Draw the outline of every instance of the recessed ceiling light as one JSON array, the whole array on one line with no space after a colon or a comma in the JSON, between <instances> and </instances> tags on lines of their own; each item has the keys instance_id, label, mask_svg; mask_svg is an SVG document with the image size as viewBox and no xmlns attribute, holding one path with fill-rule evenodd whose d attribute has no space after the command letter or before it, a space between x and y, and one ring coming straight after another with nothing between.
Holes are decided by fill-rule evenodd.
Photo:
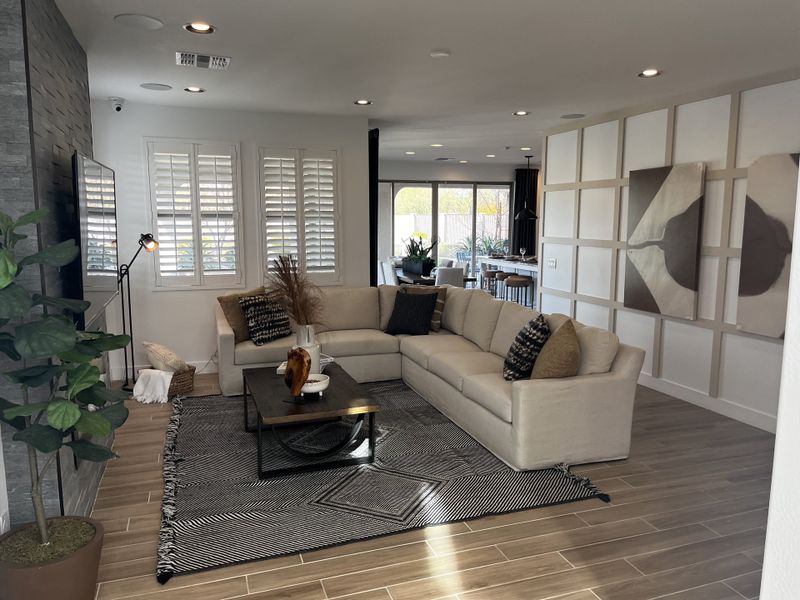
<instances>
[{"instance_id":1,"label":"recessed ceiling light","mask_svg":"<svg viewBox=\"0 0 800 600\"><path fill-rule=\"evenodd\" d=\"M408 155L414 155L417 153L414 151L406 151L405 154Z\"/></svg>"},{"instance_id":2,"label":"recessed ceiling light","mask_svg":"<svg viewBox=\"0 0 800 600\"><path fill-rule=\"evenodd\" d=\"M184 91L191 93L204 93L206 90L197 86L189 86L184 88Z\"/></svg>"},{"instance_id":3,"label":"recessed ceiling light","mask_svg":"<svg viewBox=\"0 0 800 600\"><path fill-rule=\"evenodd\" d=\"M580 113L567 113L569 114L564 114L559 118L564 119L579 119L584 117L587 115Z\"/></svg>"},{"instance_id":4,"label":"recessed ceiling light","mask_svg":"<svg viewBox=\"0 0 800 600\"><path fill-rule=\"evenodd\" d=\"M114 22L120 25L131 28L150 31L158 30L164 27L164 23L158 19L147 15L137 14L120 14L113 18Z\"/></svg>"},{"instance_id":5,"label":"recessed ceiling light","mask_svg":"<svg viewBox=\"0 0 800 600\"><path fill-rule=\"evenodd\" d=\"M368 99L356 99L355 101L354 99L354 104L361 106L366 106L370 105L374 102L373 101Z\"/></svg>"},{"instance_id":6,"label":"recessed ceiling light","mask_svg":"<svg viewBox=\"0 0 800 600\"><path fill-rule=\"evenodd\" d=\"M527 147L520 147L520 150L523 151L529 151L533 148L525 146Z\"/></svg>"},{"instance_id":7,"label":"recessed ceiling light","mask_svg":"<svg viewBox=\"0 0 800 600\"><path fill-rule=\"evenodd\" d=\"M529 115L529 111L523 110L518 110L513 113L514 116L527 116Z\"/></svg>"},{"instance_id":8,"label":"recessed ceiling light","mask_svg":"<svg viewBox=\"0 0 800 600\"><path fill-rule=\"evenodd\" d=\"M214 33L217 30L214 26L204 21L193 21L182 26L186 31L197 34L205 35Z\"/></svg>"},{"instance_id":9,"label":"recessed ceiling light","mask_svg":"<svg viewBox=\"0 0 800 600\"><path fill-rule=\"evenodd\" d=\"M651 67L645 69L638 74L639 77L644 78L652 78L657 77L663 74L663 71L657 68Z\"/></svg>"},{"instance_id":10,"label":"recessed ceiling light","mask_svg":"<svg viewBox=\"0 0 800 600\"><path fill-rule=\"evenodd\" d=\"M452 53L449 49L435 49L430 52L430 56L435 59L451 57Z\"/></svg>"},{"instance_id":11,"label":"recessed ceiling light","mask_svg":"<svg viewBox=\"0 0 800 600\"><path fill-rule=\"evenodd\" d=\"M497 156L494 154L485 154L486 158L494 158Z\"/></svg>"},{"instance_id":12,"label":"recessed ceiling light","mask_svg":"<svg viewBox=\"0 0 800 600\"><path fill-rule=\"evenodd\" d=\"M443 147L443 144L439 143L434 143L430 144L430 147L437 148L439 148Z\"/></svg>"},{"instance_id":13,"label":"recessed ceiling light","mask_svg":"<svg viewBox=\"0 0 800 600\"><path fill-rule=\"evenodd\" d=\"M459 160L458 162L461 164L466 164L469 162L466 160Z\"/></svg>"},{"instance_id":14,"label":"recessed ceiling light","mask_svg":"<svg viewBox=\"0 0 800 600\"><path fill-rule=\"evenodd\" d=\"M172 86L166 84L154 83L144 83L140 84L141 88L153 91L168 91L172 90Z\"/></svg>"}]
</instances>

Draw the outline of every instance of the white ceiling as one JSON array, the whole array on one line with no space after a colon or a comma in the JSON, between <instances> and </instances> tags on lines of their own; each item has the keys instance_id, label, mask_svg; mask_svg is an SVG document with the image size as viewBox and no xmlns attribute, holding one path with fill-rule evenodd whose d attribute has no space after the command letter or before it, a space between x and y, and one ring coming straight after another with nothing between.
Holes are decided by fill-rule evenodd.
<instances>
[{"instance_id":1,"label":"white ceiling","mask_svg":"<svg viewBox=\"0 0 800 600\"><path fill-rule=\"evenodd\" d=\"M543 130L561 122L559 116L566 113L596 114L683 92L694 91L748 77L800 67L800 0L55 0L88 53L92 97L120 96L132 101L166 105L342 115L366 114L381 130L382 158L426 161L441 156L486 163L485 153L495 153L497 162L523 162L520 146L532 146L538 163ZM229 72L191 70L173 65L176 49L232 56ZM159 18L167 25L159 31L139 31L116 25L111 18L119 13L141 13ZM217 25L217 33L205 37L185 32L180 25L199 18ZM639 79L635 73L652 64L664 70L664 76L651 80ZM144 82L168 83L175 88L169 92L146 91L138 86ZM451 58L433 60L428 53L438 47L452 50ZM189 84L208 88L206 94L190 95L181 90ZM359 108L351 103L358 97L372 98L375 105ZM531 110L529 117L512 117L515 109ZM429 143L443 143L445 148L428 148ZM415 157L404 156L406 150L418 151Z\"/></svg>"}]
</instances>

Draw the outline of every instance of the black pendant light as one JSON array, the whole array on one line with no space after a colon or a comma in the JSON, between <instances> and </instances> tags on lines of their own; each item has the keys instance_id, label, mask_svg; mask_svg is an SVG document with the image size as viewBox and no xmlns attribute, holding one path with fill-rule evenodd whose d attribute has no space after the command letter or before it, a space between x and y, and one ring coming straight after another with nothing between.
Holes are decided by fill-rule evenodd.
<instances>
[{"instance_id":1,"label":"black pendant light","mask_svg":"<svg viewBox=\"0 0 800 600\"><path fill-rule=\"evenodd\" d=\"M536 200L533 197L533 185L532 171L530 165L530 161L533 155L526 155L527 165L526 188L524 198L524 206L514 217L515 221L527 221L537 219L536 212L529 206Z\"/></svg>"}]
</instances>

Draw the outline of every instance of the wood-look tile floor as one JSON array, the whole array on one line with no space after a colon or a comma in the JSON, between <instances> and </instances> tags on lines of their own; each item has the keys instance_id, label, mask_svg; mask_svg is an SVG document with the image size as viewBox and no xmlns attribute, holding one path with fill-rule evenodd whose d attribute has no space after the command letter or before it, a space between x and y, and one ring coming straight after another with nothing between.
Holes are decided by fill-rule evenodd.
<instances>
[{"instance_id":1,"label":"wood-look tile floor","mask_svg":"<svg viewBox=\"0 0 800 600\"><path fill-rule=\"evenodd\" d=\"M171 406L130 403L130 420L117 434L115 449L121 457L108 465L92 515L103 522L107 530L101 562L97 600L132 598L140 600L279 600L422 600L439 598L449 600L609 600L738 600L758 597L764 544L774 436L640 386L637 397L631 457L627 460L574 467L612 495L611 505L596 499L433 527L321 550L175 577L163 586L155 582L154 571L162 490L161 450ZM198 390L217 391L209 376L198 376Z\"/></svg>"}]
</instances>

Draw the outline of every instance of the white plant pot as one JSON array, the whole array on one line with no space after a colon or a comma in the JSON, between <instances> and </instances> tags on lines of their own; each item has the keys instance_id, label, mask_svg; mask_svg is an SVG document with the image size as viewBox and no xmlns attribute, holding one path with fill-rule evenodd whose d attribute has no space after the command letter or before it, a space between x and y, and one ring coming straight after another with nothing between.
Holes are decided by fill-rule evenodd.
<instances>
[{"instance_id":1,"label":"white plant pot","mask_svg":"<svg viewBox=\"0 0 800 600\"><path fill-rule=\"evenodd\" d=\"M320 346L316 339L313 325L298 325L296 336L297 346L304 349L309 354L311 361L310 373L315 374L321 373L320 366L320 357L321 353Z\"/></svg>"}]
</instances>

